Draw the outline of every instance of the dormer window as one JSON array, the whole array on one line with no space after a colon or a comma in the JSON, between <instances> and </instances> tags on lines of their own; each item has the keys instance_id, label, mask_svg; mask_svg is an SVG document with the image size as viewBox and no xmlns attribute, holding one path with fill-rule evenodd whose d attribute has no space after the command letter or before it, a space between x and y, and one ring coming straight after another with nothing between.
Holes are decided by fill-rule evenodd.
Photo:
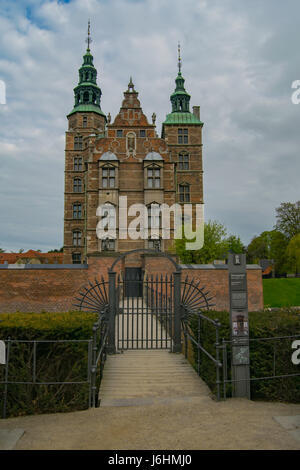
<instances>
[{"instance_id":1,"label":"dormer window","mask_svg":"<svg viewBox=\"0 0 300 470\"><path fill-rule=\"evenodd\" d=\"M147 171L147 184L148 188L160 188L161 186L161 171L160 167L155 166L153 165L154 166L148 168Z\"/></svg>"},{"instance_id":2,"label":"dormer window","mask_svg":"<svg viewBox=\"0 0 300 470\"><path fill-rule=\"evenodd\" d=\"M115 188L115 177L116 175L115 168L111 166L106 166L102 168L102 188Z\"/></svg>"}]
</instances>

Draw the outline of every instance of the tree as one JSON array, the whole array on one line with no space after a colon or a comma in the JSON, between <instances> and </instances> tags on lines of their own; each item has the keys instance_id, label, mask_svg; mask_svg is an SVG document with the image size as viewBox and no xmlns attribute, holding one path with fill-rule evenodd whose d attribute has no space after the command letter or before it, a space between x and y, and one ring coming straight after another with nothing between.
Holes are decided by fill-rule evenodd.
<instances>
[{"instance_id":1,"label":"tree","mask_svg":"<svg viewBox=\"0 0 300 470\"><path fill-rule=\"evenodd\" d=\"M230 250L235 253L241 253L244 249L243 245L239 237L231 235L226 239L227 232L226 227L222 224L216 221L209 221L204 224L204 246L199 250L186 250L185 245L187 240L184 238L175 241L175 245L176 253L179 257L181 261L187 264L205 264L210 263L217 259L223 259L227 258L228 251Z\"/></svg>"},{"instance_id":2,"label":"tree","mask_svg":"<svg viewBox=\"0 0 300 470\"><path fill-rule=\"evenodd\" d=\"M281 203L280 207L276 209L276 216L277 220L275 228L279 231L283 233L289 240L300 232L300 200L295 203Z\"/></svg>"},{"instance_id":3,"label":"tree","mask_svg":"<svg viewBox=\"0 0 300 470\"><path fill-rule=\"evenodd\" d=\"M240 238L234 235L230 235L226 240L227 246L227 251L230 252L238 254L239 253L244 253L245 251L245 247L242 242Z\"/></svg>"},{"instance_id":4,"label":"tree","mask_svg":"<svg viewBox=\"0 0 300 470\"><path fill-rule=\"evenodd\" d=\"M278 274L282 274L286 272L286 258L285 254L288 242L287 237L282 233L277 230L270 231L266 231L262 232L259 236L253 238L247 248L247 261L250 263L258 263L262 259L268 259L273 260L275 272Z\"/></svg>"},{"instance_id":5,"label":"tree","mask_svg":"<svg viewBox=\"0 0 300 470\"><path fill-rule=\"evenodd\" d=\"M260 236L253 237L247 248L247 261L250 263L259 263L260 258L261 259L268 259L269 257L269 251L267 242L265 238L260 235Z\"/></svg>"},{"instance_id":6,"label":"tree","mask_svg":"<svg viewBox=\"0 0 300 470\"><path fill-rule=\"evenodd\" d=\"M63 248L62 246L59 250L57 249L49 250L48 253L62 253L63 252Z\"/></svg>"},{"instance_id":7,"label":"tree","mask_svg":"<svg viewBox=\"0 0 300 470\"><path fill-rule=\"evenodd\" d=\"M0 248L0 253L4 253L5 251L5 249Z\"/></svg>"},{"instance_id":8,"label":"tree","mask_svg":"<svg viewBox=\"0 0 300 470\"><path fill-rule=\"evenodd\" d=\"M296 274L296 275L300 273L300 233L299 233L293 237L290 241L288 245L286 250L287 262L288 269L292 272Z\"/></svg>"}]
</instances>

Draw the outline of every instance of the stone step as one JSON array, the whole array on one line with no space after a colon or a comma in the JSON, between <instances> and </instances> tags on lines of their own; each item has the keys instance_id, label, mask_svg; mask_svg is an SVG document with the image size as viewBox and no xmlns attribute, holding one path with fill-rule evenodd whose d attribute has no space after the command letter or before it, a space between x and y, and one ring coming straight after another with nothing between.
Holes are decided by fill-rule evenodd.
<instances>
[{"instance_id":1,"label":"stone step","mask_svg":"<svg viewBox=\"0 0 300 470\"><path fill-rule=\"evenodd\" d=\"M188 400L188 397L202 397L205 401L209 396L209 390L182 354L173 354L166 350L132 350L130 351L125 351L121 354L109 355L104 368L104 372L99 395L100 406L136 406L157 403L163 403L167 400Z\"/></svg>"}]
</instances>

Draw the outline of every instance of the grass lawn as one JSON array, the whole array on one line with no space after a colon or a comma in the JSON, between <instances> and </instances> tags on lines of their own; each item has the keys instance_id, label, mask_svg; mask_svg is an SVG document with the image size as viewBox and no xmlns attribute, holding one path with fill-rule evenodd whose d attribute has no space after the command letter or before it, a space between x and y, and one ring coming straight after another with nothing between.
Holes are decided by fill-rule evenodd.
<instances>
[{"instance_id":1,"label":"grass lawn","mask_svg":"<svg viewBox=\"0 0 300 470\"><path fill-rule=\"evenodd\" d=\"M300 278L282 278L278 279L263 279L263 283L264 303L265 307L281 307L300 306Z\"/></svg>"}]
</instances>

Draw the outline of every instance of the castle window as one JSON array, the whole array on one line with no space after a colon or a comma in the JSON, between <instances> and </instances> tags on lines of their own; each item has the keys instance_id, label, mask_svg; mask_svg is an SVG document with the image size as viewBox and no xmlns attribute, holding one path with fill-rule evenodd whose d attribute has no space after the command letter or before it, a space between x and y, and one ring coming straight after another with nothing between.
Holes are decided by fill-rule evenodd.
<instances>
[{"instance_id":1,"label":"castle window","mask_svg":"<svg viewBox=\"0 0 300 470\"><path fill-rule=\"evenodd\" d=\"M82 164L83 160L82 157L75 157L74 160L74 171L82 171Z\"/></svg>"},{"instance_id":2,"label":"castle window","mask_svg":"<svg viewBox=\"0 0 300 470\"><path fill-rule=\"evenodd\" d=\"M73 232L73 246L81 246L82 234L82 232L78 230L74 231Z\"/></svg>"},{"instance_id":3,"label":"castle window","mask_svg":"<svg viewBox=\"0 0 300 470\"><path fill-rule=\"evenodd\" d=\"M190 202L190 186L187 184L180 184L179 187L179 202L185 203L186 202Z\"/></svg>"},{"instance_id":4,"label":"castle window","mask_svg":"<svg viewBox=\"0 0 300 470\"><path fill-rule=\"evenodd\" d=\"M115 186L115 168L113 167L103 167L102 170L102 188L114 188Z\"/></svg>"},{"instance_id":5,"label":"castle window","mask_svg":"<svg viewBox=\"0 0 300 470\"><path fill-rule=\"evenodd\" d=\"M153 167L147 169L147 182L148 188L160 188L161 184L160 185L161 179L160 172L160 168L158 167L153 166Z\"/></svg>"},{"instance_id":6,"label":"castle window","mask_svg":"<svg viewBox=\"0 0 300 470\"><path fill-rule=\"evenodd\" d=\"M85 115L83 118L83 128L86 128L87 126L87 118Z\"/></svg>"},{"instance_id":7,"label":"castle window","mask_svg":"<svg viewBox=\"0 0 300 470\"><path fill-rule=\"evenodd\" d=\"M81 219L82 217L82 204L80 203L74 203L73 206L73 218L76 219Z\"/></svg>"},{"instance_id":8,"label":"castle window","mask_svg":"<svg viewBox=\"0 0 300 470\"><path fill-rule=\"evenodd\" d=\"M115 251L115 241L116 240L107 238L102 240L101 241L101 251Z\"/></svg>"},{"instance_id":9,"label":"castle window","mask_svg":"<svg viewBox=\"0 0 300 470\"><path fill-rule=\"evenodd\" d=\"M81 253L72 253L72 263L75 264L81 264Z\"/></svg>"},{"instance_id":10,"label":"castle window","mask_svg":"<svg viewBox=\"0 0 300 470\"><path fill-rule=\"evenodd\" d=\"M74 139L74 150L82 150L82 136L75 136Z\"/></svg>"},{"instance_id":11,"label":"castle window","mask_svg":"<svg viewBox=\"0 0 300 470\"><path fill-rule=\"evenodd\" d=\"M74 178L73 183L73 192L77 193L81 193L82 191L82 182L81 178Z\"/></svg>"},{"instance_id":12,"label":"castle window","mask_svg":"<svg viewBox=\"0 0 300 470\"><path fill-rule=\"evenodd\" d=\"M148 228L151 229L158 229L162 227L162 212L161 212L159 204L153 203L147 207L148 213Z\"/></svg>"},{"instance_id":13,"label":"castle window","mask_svg":"<svg viewBox=\"0 0 300 470\"><path fill-rule=\"evenodd\" d=\"M141 138L147 137L146 136L146 130L140 130L139 134Z\"/></svg>"},{"instance_id":14,"label":"castle window","mask_svg":"<svg viewBox=\"0 0 300 470\"><path fill-rule=\"evenodd\" d=\"M117 130L116 133L116 135L118 138L123 137L123 130Z\"/></svg>"},{"instance_id":15,"label":"castle window","mask_svg":"<svg viewBox=\"0 0 300 470\"><path fill-rule=\"evenodd\" d=\"M161 239L157 238L152 238L148 240L148 248L157 251L161 251Z\"/></svg>"},{"instance_id":16,"label":"castle window","mask_svg":"<svg viewBox=\"0 0 300 470\"><path fill-rule=\"evenodd\" d=\"M178 144L187 144L188 142L188 130L187 128L183 129L179 128L178 131Z\"/></svg>"},{"instance_id":17,"label":"castle window","mask_svg":"<svg viewBox=\"0 0 300 470\"><path fill-rule=\"evenodd\" d=\"M180 153L179 156L179 170L188 170L189 168L189 155L185 153Z\"/></svg>"}]
</instances>

